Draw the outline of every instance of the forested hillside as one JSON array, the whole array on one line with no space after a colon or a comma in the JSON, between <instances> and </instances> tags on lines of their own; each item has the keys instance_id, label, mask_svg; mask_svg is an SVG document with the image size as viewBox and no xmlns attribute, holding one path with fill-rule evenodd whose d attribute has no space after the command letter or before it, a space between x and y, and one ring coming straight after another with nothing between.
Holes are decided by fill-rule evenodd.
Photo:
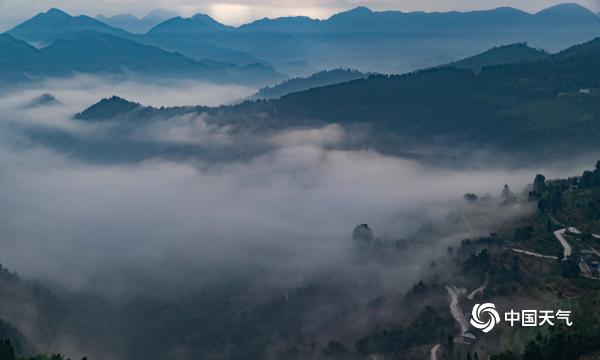
<instances>
[{"instance_id":1,"label":"forested hillside","mask_svg":"<svg viewBox=\"0 0 600 360\"><path fill-rule=\"evenodd\" d=\"M482 146L510 151L551 151L558 154L566 150L588 150L598 146L597 133L600 129L600 39L567 49L557 54L533 61L483 67L477 74L473 70L448 67L430 69L402 75L374 75L369 78L294 93L275 100L261 101L248 101L238 105L207 109L182 109L183 112L196 111L210 115L208 121L221 125L229 125L239 129L275 129L336 123L346 126L366 126L371 132L371 144L380 150L394 151L406 140L413 140L425 145L440 141L444 144L463 144L470 147Z\"/></svg>"}]
</instances>

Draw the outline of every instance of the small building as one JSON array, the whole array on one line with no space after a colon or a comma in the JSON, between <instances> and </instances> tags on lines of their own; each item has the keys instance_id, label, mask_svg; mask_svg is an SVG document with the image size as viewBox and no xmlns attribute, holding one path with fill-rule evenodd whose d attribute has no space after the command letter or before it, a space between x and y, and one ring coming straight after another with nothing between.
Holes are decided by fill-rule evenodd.
<instances>
[{"instance_id":1,"label":"small building","mask_svg":"<svg viewBox=\"0 0 600 360\"><path fill-rule=\"evenodd\" d=\"M476 337L473 333L469 332L465 332L460 335L456 338L455 342L464 344L469 345L471 345L477 342L477 338Z\"/></svg>"},{"instance_id":2,"label":"small building","mask_svg":"<svg viewBox=\"0 0 600 360\"><path fill-rule=\"evenodd\" d=\"M600 261L591 261L587 263L588 267L589 267L590 271L599 271L600 273Z\"/></svg>"},{"instance_id":3,"label":"small building","mask_svg":"<svg viewBox=\"0 0 600 360\"><path fill-rule=\"evenodd\" d=\"M579 93L584 94L590 94L591 92L592 91L588 88L581 88L580 90L579 88Z\"/></svg>"},{"instance_id":4,"label":"small building","mask_svg":"<svg viewBox=\"0 0 600 360\"><path fill-rule=\"evenodd\" d=\"M589 276L597 276L600 271L600 257L596 252L589 250L580 250L581 257L580 258L579 267L583 274Z\"/></svg>"}]
</instances>

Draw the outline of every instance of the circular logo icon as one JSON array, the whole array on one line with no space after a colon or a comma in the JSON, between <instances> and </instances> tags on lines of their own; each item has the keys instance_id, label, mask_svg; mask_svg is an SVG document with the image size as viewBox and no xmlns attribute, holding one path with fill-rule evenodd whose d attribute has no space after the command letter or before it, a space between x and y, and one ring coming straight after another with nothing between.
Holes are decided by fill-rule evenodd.
<instances>
[{"instance_id":1,"label":"circular logo icon","mask_svg":"<svg viewBox=\"0 0 600 360\"><path fill-rule=\"evenodd\" d=\"M472 316L470 322L472 326L486 333L490 331L500 322L500 318L499 314L496 310L494 304L490 303L486 303L482 304L475 304L472 310Z\"/></svg>"}]
</instances>

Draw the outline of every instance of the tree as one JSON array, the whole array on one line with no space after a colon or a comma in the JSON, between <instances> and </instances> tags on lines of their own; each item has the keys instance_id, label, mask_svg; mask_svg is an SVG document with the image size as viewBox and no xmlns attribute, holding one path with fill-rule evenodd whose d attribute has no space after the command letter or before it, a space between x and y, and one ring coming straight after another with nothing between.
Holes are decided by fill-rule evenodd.
<instances>
[{"instance_id":1,"label":"tree","mask_svg":"<svg viewBox=\"0 0 600 360\"><path fill-rule=\"evenodd\" d=\"M562 191L559 189L555 189L552 194L551 201L551 209L552 213L554 213L562 209Z\"/></svg>"},{"instance_id":2,"label":"tree","mask_svg":"<svg viewBox=\"0 0 600 360\"><path fill-rule=\"evenodd\" d=\"M514 235L515 239L519 241L526 241L531 239L533 235L533 230L534 230L532 226L527 226L523 227L519 227L515 228Z\"/></svg>"},{"instance_id":3,"label":"tree","mask_svg":"<svg viewBox=\"0 0 600 360\"><path fill-rule=\"evenodd\" d=\"M511 197L514 195L507 184L505 184L501 194L501 198L505 199L506 198Z\"/></svg>"},{"instance_id":4,"label":"tree","mask_svg":"<svg viewBox=\"0 0 600 360\"><path fill-rule=\"evenodd\" d=\"M575 256L570 256L565 259L566 260L561 261L560 265L561 269L561 273L562 277L567 278L574 278L578 276L580 272L580 270Z\"/></svg>"},{"instance_id":5,"label":"tree","mask_svg":"<svg viewBox=\"0 0 600 360\"><path fill-rule=\"evenodd\" d=\"M451 354L452 354L454 347L454 340L452 336L453 335L448 335L447 340L447 345L448 353Z\"/></svg>"},{"instance_id":6,"label":"tree","mask_svg":"<svg viewBox=\"0 0 600 360\"><path fill-rule=\"evenodd\" d=\"M332 339L322 351L323 356L331 358L336 358L343 359L348 357L349 351L342 343L333 340Z\"/></svg>"},{"instance_id":7,"label":"tree","mask_svg":"<svg viewBox=\"0 0 600 360\"><path fill-rule=\"evenodd\" d=\"M463 196L463 198L468 202L476 202L478 200L478 196L476 194L470 193L468 193Z\"/></svg>"},{"instance_id":8,"label":"tree","mask_svg":"<svg viewBox=\"0 0 600 360\"><path fill-rule=\"evenodd\" d=\"M509 350L508 352L500 353L502 354L492 355L490 358L490 360L517 360L520 358L511 352Z\"/></svg>"},{"instance_id":9,"label":"tree","mask_svg":"<svg viewBox=\"0 0 600 360\"><path fill-rule=\"evenodd\" d=\"M534 192L541 195L546 189L545 178L545 176L541 174L537 174L534 180L533 187Z\"/></svg>"},{"instance_id":10,"label":"tree","mask_svg":"<svg viewBox=\"0 0 600 360\"><path fill-rule=\"evenodd\" d=\"M523 358L529 360L544 360L545 358L541 347L534 341L530 341L527 345L524 353Z\"/></svg>"},{"instance_id":11,"label":"tree","mask_svg":"<svg viewBox=\"0 0 600 360\"><path fill-rule=\"evenodd\" d=\"M9 339L0 339L0 360L15 360L15 355L14 350Z\"/></svg>"},{"instance_id":12,"label":"tree","mask_svg":"<svg viewBox=\"0 0 600 360\"><path fill-rule=\"evenodd\" d=\"M363 224L356 226L353 232L353 240L357 242L364 243L372 243L374 239L374 237L372 231L368 225L366 224Z\"/></svg>"},{"instance_id":13,"label":"tree","mask_svg":"<svg viewBox=\"0 0 600 360\"><path fill-rule=\"evenodd\" d=\"M546 200L542 198L538 201L538 205L537 206L539 210L543 212L547 210L548 206L548 204Z\"/></svg>"}]
</instances>

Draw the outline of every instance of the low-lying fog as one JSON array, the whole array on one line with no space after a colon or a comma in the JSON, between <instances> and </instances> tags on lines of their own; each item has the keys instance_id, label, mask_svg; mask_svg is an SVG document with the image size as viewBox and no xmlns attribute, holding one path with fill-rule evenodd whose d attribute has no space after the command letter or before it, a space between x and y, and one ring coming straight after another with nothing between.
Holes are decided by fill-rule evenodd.
<instances>
[{"instance_id":1,"label":"low-lying fog","mask_svg":"<svg viewBox=\"0 0 600 360\"><path fill-rule=\"evenodd\" d=\"M50 93L61 100L66 107L76 106L73 110L77 112L82 110L81 106L87 106L96 102L100 99L116 95L149 106L175 106L196 105L215 106L228 104L249 96L255 93L258 89L240 85L219 85L199 81L175 80L153 80L147 79L143 82L136 82L135 80L119 81L87 75L81 75L67 79L50 79L25 88L2 95L2 103L11 101L18 102L29 96L34 97L43 93Z\"/></svg>"},{"instance_id":2,"label":"low-lying fog","mask_svg":"<svg viewBox=\"0 0 600 360\"><path fill-rule=\"evenodd\" d=\"M292 283L321 269L345 263L351 243L352 230L357 224L368 223L378 237L419 242L418 234L425 225L446 226L449 213L458 212L465 206L462 195L468 192L498 195L506 183L518 193L541 171L549 178L577 173L592 162L583 161L570 164L545 164L539 168L500 168L489 162L473 169L432 168L412 160L388 156L364 149L343 150L335 145L344 143L349 134L338 124L316 129L298 129L265 135L262 141L271 145L266 151L246 159L214 163L201 158L173 161L154 159L133 163L95 164L40 146L20 132L22 126L55 126L89 136L104 125L80 124L70 116L102 98L114 94L151 105L208 104L227 103L249 94L248 89L197 85L175 89L129 83L116 85L85 78L64 82L49 82L41 89L20 91L0 97L0 263L26 277L48 280L72 288L120 293L140 284L176 284L194 279L200 281L221 274L223 270L249 266L267 269L273 281ZM415 251L391 281L399 286L409 283L420 266L452 241L489 232L487 225L525 214L528 209L507 209L488 214L487 220L436 239L425 239L433 244ZM187 119L183 128L180 121L162 122L160 131L145 131L163 142L170 131L188 136L204 124L201 117ZM31 101L43 93L51 93L58 102L31 106ZM227 132L214 130L202 132L202 136L221 136Z\"/></svg>"}]
</instances>

